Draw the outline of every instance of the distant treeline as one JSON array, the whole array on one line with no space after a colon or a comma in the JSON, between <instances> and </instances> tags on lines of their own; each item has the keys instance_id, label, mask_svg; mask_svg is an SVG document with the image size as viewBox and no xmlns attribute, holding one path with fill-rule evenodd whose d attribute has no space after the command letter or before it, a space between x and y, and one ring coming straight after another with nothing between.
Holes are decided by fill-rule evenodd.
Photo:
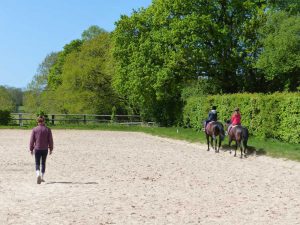
<instances>
[{"instance_id":1,"label":"distant treeline","mask_svg":"<svg viewBox=\"0 0 300 225\"><path fill-rule=\"evenodd\" d=\"M23 91L21 88L17 88L5 86L0 86L0 110L2 110L14 112L18 110L18 107L23 105Z\"/></svg>"},{"instance_id":2,"label":"distant treeline","mask_svg":"<svg viewBox=\"0 0 300 225\"><path fill-rule=\"evenodd\" d=\"M150 120L165 125L181 124L183 120L183 107L188 98L194 97L246 92L250 93L296 92L300 90L300 0L241 0L237 1L225 0L154 0L149 7L136 10L129 16L123 15L116 23L114 32L108 32L96 26L92 26L83 32L81 38L67 43L61 51L50 53L40 65L35 75L25 91L23 104L25 112L35 112L41 109L49 113L80 113L111 114L113 108L119 114L140 114L144 120Z\"/></svg>"}]
</instances>

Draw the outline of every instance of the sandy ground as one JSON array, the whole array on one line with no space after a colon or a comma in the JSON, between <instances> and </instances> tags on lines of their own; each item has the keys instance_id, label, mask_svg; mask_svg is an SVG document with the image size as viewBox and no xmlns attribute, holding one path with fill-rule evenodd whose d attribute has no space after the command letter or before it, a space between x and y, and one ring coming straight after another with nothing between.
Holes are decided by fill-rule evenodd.
<instances>
[{"instance_id":1,"label":"sandy ground","mask_svg":"<svg viewBox=\"0 0 300 225\"><path fill-rule=\"evenodd\" d=\"M0 225L49 224L80 224L84 225L125 224L149 225L180 224L243 224L256 225L277 224L287 225L300 224L300 163L265 157L250 157L246 159L235 158L227 152L222 151L218 154L206 151L206 146L152 136L140 133L61 130L53 130L55 149L53 154L47 158L46 182L40 185L36 184L36 178L34 166L34 158L29 154L28 144L31 131L19 130L0 130Z\"/></svg>"}]
</instances>

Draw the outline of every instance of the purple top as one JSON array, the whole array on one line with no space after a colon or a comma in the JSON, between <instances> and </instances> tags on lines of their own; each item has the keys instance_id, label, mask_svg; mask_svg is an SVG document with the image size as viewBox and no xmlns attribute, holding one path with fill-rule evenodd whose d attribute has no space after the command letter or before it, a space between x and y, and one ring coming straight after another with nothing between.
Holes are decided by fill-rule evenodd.
<instances>
[{"instance_id":1,"label":"purple top","mask_svg":"<svg viewBox=\"0 0 300 225\"><path fill-rule=\"evenodd\" d=\"M33 128L30 140L30 151L37 150L48 150L48 148L51 150L53 150L53 139L51 129L47 127L43 124L39 124L37 127Z\"/></svg>"}]
</instances>

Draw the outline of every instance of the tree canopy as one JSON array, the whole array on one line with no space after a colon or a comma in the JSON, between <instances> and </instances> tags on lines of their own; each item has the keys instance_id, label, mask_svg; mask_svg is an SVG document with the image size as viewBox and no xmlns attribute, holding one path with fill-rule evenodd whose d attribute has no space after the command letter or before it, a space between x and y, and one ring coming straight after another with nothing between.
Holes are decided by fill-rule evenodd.
<instances>
[{"instance_id":1,"label":"tree canopy","mask_svg":"<svg viewBox=\"0 0 300 225\"><path fill-rule=\"evenodd\" d=\"M114 71L114 62L111 51L112 45L111 34L96 26L92 26L82 33L82 39L74 40L64 46L63 50L57 53L52 53L48 55L40 66L37 73L34 77L32 81L28 86L25 96L25 104L27 111L31 111L44 110L48 112L71 113L80 113L105 114L110 113L114 105L118 110L122 110L121 104L119 99L112 88L111 82Z\"/></svg>"},{"instance_id":2,"label":"tree canopy","mask_svg":"<svg viewBox=\"0 0 300 225\"><path fill-rule=\"evenodd\" d=\"M13 96L9 90L9 88L4 86L0 86L0 110L4 110L13 111L16 109L16 102L14 100Z\"/></svg>"},{"instance_id":3,"label":"tree canopy","mask_svg":"<svg viewBox=\"0 0 300 225\"><path fill-rule=\"evenodd\" d=\"M272 81L274 91L280 91L287 90L296 91L300 86L300 17L297 15L290 15L286 12L283 11L270 14L266 23L261 29L261 34L262 36L261 41L263 45L263 49L257 61L256 67L264 71L265 76L268 81Z\"/></svg>"},{"instance_id":4,"label":"tree canopy","mask_svg":"<svg viewBox=\"0 0 300 225\"><path fill-rule=\"evenodd\" d=\"M299 77L299 24L300 2L295 0L209 0L154 0L149 7L134 10L130 16L122 15L116 23L115 29L112 34L97 26L91 26L83 32L81 38L67 43L61 51L47 56L29 86L25 101L29 108L34 109L34 105L39 106L50 112L81 113L110 113L114 107L120 112L138 113L146 120L153 120L163 125L179 124L182 120L182 109L187 98L191 96L246 92L255 92L296 91L300 89Z\"/></svg>"},{"instance_id":5,"label":"tree canopy","mask_svg":"<svg viewBox=\"0 0 300 225\"><path fill-rule=\"evenodd\" d=\"M111 86L112 72L112 61L110 58L110 34L106 33L101 33L100 35L90 40L83 43L79 51L75 51L69 54L66 58L62 69L61 80L61 85L55 90L61 104L61 111L76 113L100 113L104 114L110 112L117 99L116 99Z\"/></svg>"},{"instance_id":6,"label":"tree canopy","mask_svg":"<svg viewBox=\"0 0 300 225\"><path fill-rule=\"evenodd\" d=\"M118 21L114 35L114 54L116 62L115 87L123 95L144 114L159 121L163 121L169 124L181 118L176 118L182 106L181 95L182 88L188 83L196 82L200 79L207 79L218 93L231 93L243 91L261 91L254 84L259 80L264 81L264 77L253 66L259 52L260 47L257 28L263 23L266 6L259 1L226 1L216 0L212 1L200 0L183 0L179 1L163 0L154 0L152 5L148 8L134 12L130 17L124 16Z\"/></svg>"}]
</instances>

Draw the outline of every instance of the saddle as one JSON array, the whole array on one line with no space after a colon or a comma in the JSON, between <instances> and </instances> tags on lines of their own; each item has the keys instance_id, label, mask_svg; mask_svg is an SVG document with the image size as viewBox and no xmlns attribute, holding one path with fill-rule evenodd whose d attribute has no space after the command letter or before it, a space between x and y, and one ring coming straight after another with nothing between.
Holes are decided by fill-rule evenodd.
<instances>
[{"instance_id":1,"label":"saddle","mask_svg":"<svg viewBox=\"0 0 300 225\"><path fill-rule=\"evenodd\" d=\"M216 122L214 121L210 121L206 126L205 129L205 131L207 134L213 122Z\"/></svg>"},{"instance_id":2,"label":"saddle","mask_svg":"<svg viewBox=\"0 0 300 225\"><path fill-rule=\"evenodd\" d=\"M240 126L238 125L230 125L228 128L228 134L230 134L231 129L237 126Z\"/></svg>"}]
</instances>

